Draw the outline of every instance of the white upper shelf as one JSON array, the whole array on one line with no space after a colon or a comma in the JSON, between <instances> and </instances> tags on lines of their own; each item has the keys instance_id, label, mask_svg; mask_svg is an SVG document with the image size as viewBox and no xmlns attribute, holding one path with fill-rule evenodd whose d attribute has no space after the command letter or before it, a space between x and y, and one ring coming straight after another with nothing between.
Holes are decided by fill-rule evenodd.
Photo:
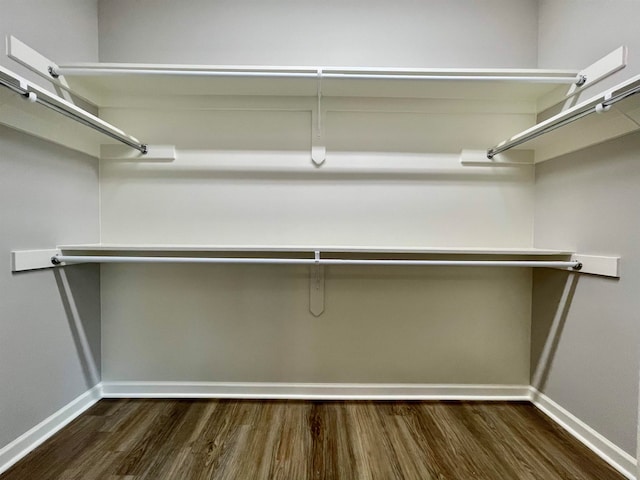
<instances>
[{"instance_id":1,"label":"white upper shelf","mask_svg":"<svg viewBox=\"0 0 640 480\"><path fill-rule=\"evenodd\" d=\"M536 124L532 127L515 135L503 143L517 141L533 134L545 132L543 136L522 143L520 148L535 149L535 163L540 162L618 137L640 129L640 94L629 96L599 113L593 113L583 117L578 115L582 112L589 111L611 98L640 87L640 74L627 80L607 91L594 96L580 103ZM580 120L573 123L565 123L576 117ZM557 125L562 127L547 131Z\"/></svg>"},{"instance_id":2,"label":"white upper shelf","mask_svg":"<svg viewBox=\"0 0 640 480\"><path fill-rule=\"evenodd\" d=\"M327 245L323 246L281 245L276 246L270 245L195 245L151 244L72 244L57 246L59 250L68 253L76 253L99 252L103 253L138 252L204 253L227 252L266 253L311 253L318 251L329 253L373 254L403 254L426 255L471 255L494 256L568 256L574 252L566 250L527 248L493 248L471 247L420 247L404 246L392 247Z\"/></svg>"},{"instance_id":3,"label":"white upper shelf","mask_svg":"<svg viewBox=\"0 0 640 480\"><path fill-rule=\"evenodd\" d=\"M457 101L478 100L486 102L481 107L492 108L495 100L509 102L509 108L516 107L529 114L557 105L624 67L627 62L627 47L620 47L583 70L513 69L474 69L353 67L200 65L98 63L68 63L59 65L11 36L7 38L7 55L59 87L83 98L99 107L157 104L156 99L166 97L182 100L187 107L199 106L203 96L232 97L247 96L252 103L259 97L273 96L312 99L318 98L315 110L317 131L312 140L312 160L319 165L324 161L325 146L321 127L323 112L321 97L343 97L429 99L448 101L445 108L457 107ZM588 117L572 126L567 126L573 114L587 103L594 105L607 101L607 92L538 124L489 150L489 157L523 144L525 148L534 148L536 161L541 161L633 131L640 127L638 101L622 102L605 115ZM38 128L31 128L28 118L22 125L12 119L7 124L55 141L58 137L46 124ZM58 142L95 156L96 145L66 137ZM125 144L132 145L131 138L110 125L99 127ZM99 119L91 117L87 123L96 129ZM137 145L137 140L132 148L143 151L147 145ZM616 90L629 87L630 81L617 86ZM553 130L558 126L563 126L557 133ZM23 108L16 108L19 117ZM0 106L7 102L0 98ZM538 134L545 135L533 141Z\"/></svg>"},{"instance_id":4,"label":"white upper shelf","mask_svg":"<svg viewBox=\"0 0 640 480\"><path fill-rule=\"evenodd\" d=\"M139 140L127 134L122 130L59 96L27 80L8 69L0 66L0 103L0 123L97 157L100 153L100 142L104 142L106 137L117 138L132 144L140 144Z\"/></svg>"},{"instance_id":5,"label":"white upper shelf","mask_svg":"<svg viewBox=\"0 0 640 480\"><path fill-rule=\"evenodd\" d=\"M99 105L110 96L201 95L265 95L288 96L316 96L320 87L323 96L375 97L404 98L493 99L535 100L551 92L560 86L575 83L578 74L577 70L505 69L418 69L357 67L210 66L94 63L75 63L57 66L57 71L66 81L71 89L93 99Z\"/></svg>"}]
</instances>

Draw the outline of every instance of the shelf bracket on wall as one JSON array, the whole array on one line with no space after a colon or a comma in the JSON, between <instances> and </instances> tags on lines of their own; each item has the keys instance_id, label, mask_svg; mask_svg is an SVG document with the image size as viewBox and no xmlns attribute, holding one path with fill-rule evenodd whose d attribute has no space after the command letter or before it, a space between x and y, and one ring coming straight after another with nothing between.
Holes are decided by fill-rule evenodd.
<instances>
[{"instance_id":1,"label":"shelf bracket on wall","mask_svg":"<svg viewBox=\"0 0 640 480\"><path fill-rule=\"evenodd\" d=\"M157 162L171 162L176 160L176 150L174 145L147 145L147 152L144 154L136 150L123 145L113 144L104 144L100 146L100 160L134 161Z\"/></svg>"},{"instance_id":2,"label":"shelf bracket on wall","mask_svg":"<svg viewBox=\"0 0 640 480\"><path fill-rule=\"evenodd\" d=\"M315 265L310 268L309 289L309 310L315 317L319 317L324 311L324 297L325 277L324 266L320 264L320 254L319 250L314 252Z\"/></svg>"},{"instance_id":3,"label":"shelf bracket on wall","mask_svg":"<svg viewBox=\"0 0 640 480\"><path fill-rule=\"evenodd\" d=\"M588 87L596 83L618 71L626 67L627 63L628 52L627 47L623 45L618 48L581 71L577 75L578 81L572 85L565 96L570 97L579 93Z\"/></svg>"},{"instance_id":4,"label":"shelf bracket on wall","mask_svg":"<svg viewBox=\"0 0 640 480\"><path fill-rule=\"evenodd\" d=\"M13 272L46 269L55 267L56 265L52 264L51 258L62 253L57 249L45 249L41 250L31 250L11 251L11 268Z\"/></svg>"},{"instance_id":5,"label":"shelf bracket on wall","mask_svg":"<svg viewBox=\"0 0 640 480\"><path fill-rule=\"evenodd\" d=\"M534 163L534 152L531 150L513 150L502 154L490 159L487 158L487 152L484 150L473 150L463 149L460 155L460 162L462 166L499 167L531 167Z\"/></svg>"},{"instance_id":6,"label":"shelf bracket on wall","mask_svg":"<svg viewBox=\"0 0 640 480\"><path fill-rule=\"evenodd\" d=\"M7 35L6 40L6 52L8 57L51 83L55 88L58 95L68 101L75 104L74 96L81 99L96 108L97 97L85 91L73 90L69 85L64 76L58 74L58 65L53 61L11 35Z\"/></svg>"},{"instance_id":7,"label":"shelf bracket on wall","mask_svg":"<svg viewBox=\"0 0 640 480\"><path fill-rule=\"evenodd\" d=\"M580 263L581 267L578 273L585 274L589 274L609 277L620 278L620 257L612 256L597 256L589 255L573 254L571 257L571 261L576 261ZM574 271L574 269L565 269L563 270Z\"/></svg>"},{"instance_id":8,"label":"shelf bracket on wall","mask_svg":"<svg viewBox=\"0 0 640 480\"><path fill-rule=\"evenodd\" d=\"M317 69L317 104L316 109L312 111L312 127L311 154L312 162L317 166L321 166L324 162L326 158L326 147L324 139L324 127L322 105L322 69Z\"/></svg>"}]
</instances>

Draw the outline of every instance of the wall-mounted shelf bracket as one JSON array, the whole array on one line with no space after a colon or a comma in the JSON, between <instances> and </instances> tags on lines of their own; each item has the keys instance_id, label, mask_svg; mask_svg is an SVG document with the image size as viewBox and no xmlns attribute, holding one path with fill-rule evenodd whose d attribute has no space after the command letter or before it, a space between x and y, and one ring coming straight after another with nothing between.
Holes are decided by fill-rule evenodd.
<instances>
[{"instance_id":1,"label":"wall-mounted shelf bracket","mask_svg":"<svg viewBox=\"0 0 640 480\"><path fill-rule=\"evenodd\" d=\"M325 276L324 266L320 264L320 251L314 251L315 265L310 268L309 291L309 310L315 317L319 317L324 311L324 298Z\"/></svg>"},{"instance_id":2,"label":"wall-mounted shelf bracket","mask_svg":"<svg viewBox=\"0 0 640 480\"><path fill-rule=\"evenodd\" d=\"M488 159L486 150L462 150L460 156L460 161L461 165L466 166L495 167L517 167L532 166L534 163L534 152L531 150L512 150Z\"/></svg>"},{"instance_id":3,"label":"wall-mounted shelf bracket","mask_svg":"<svg viewBox=\"0 0 640 480\"><path fill-rule=\"evenodd\" d=\"M317 104L316 109L312 111L312 136L311 143L312 149L311 154L312 162L317 166L321 166L324 162L326 158L326 147L324 139L324 130L322 104L322 69L317 69Z\"/></svg>"},{"instance_id":4,"label":"wall-mounted shelf bracket","mask_svg":"<svg viewBox=\"0 0 640 480\"><path fill-rule=\"evenodd\" d=\"M79 92L71 89L63 75L58 74L58 65L52 60L48 58L11 35L7 35L6 40L6 51L8 57L23 66L45 79L57 88L58 95L70 102L75 103L71 94L80 98L84 101L95 106L95 99L86 92Z\"/></svg>"},{"instance_id":5,"label":"wall-mounted shelf bracket","mask_svg":"<svg viewBox=\"0 0 640 480\"><path fill-rule=\"evenodd\" d=\"M564 102L564 108L570 108L576 101L575 97L591 87L627 66L627 46L621 46L580 71L577 73L575 82L571 83L568 89L564 86L538 99L538 113L552 107L557 104Z\"/></svg>"},{"instance_id":6,"label":"wall-mounted shelf bracket","mask_svg":"<svg viewBox=\"0 0 640 480\"><path fill-rule=\"evenodd\" d=\"M45 249L41 250L31 250L11 251L11 268L13 272L25 271L51 268L55 266L51 261L52 257L61 254L60 250L56 249Z\"/></svg>"},{"instance_id":7,"label":"wall-mounted shelf bracket","mask_svg":"<svg viewBox=\"0 0 640 480\"><path fill-rule=\"evenodd\" d=\"M610 256L598 256L574 254L571 257L571 261L576 261L581 264L581 268L578 270L570 268L565 270L572 271L578 273L620 278L620 257Z\"/></svg>"},{"instance_id":8,"label":"wall-mounted shelf bracket","mask_svg":"<svg viewBox=\"0 0 640 480\"><path fill-rule=\"evenodd\" d=\"M100 148L100 160L138 161L151 162L155 161L160 162L170 162L176 160L176 150L174 145L147 145L147 150L145 154L141 152L123 145L113 144L103 144Z\"/></svg>"},{"instance_id":9,"label":"wall-mounted shelf bracket","mask_svg":"<svg viewBox=\"0 0 640 480\"><path fill-rule=\"evenodd\" d=\"M573 96L588 87L611 75L625 67L627 63L627 46L621 46L578 73L576 83L572 85L567 93L567 97Z\"/></svg>"}]
</instances>

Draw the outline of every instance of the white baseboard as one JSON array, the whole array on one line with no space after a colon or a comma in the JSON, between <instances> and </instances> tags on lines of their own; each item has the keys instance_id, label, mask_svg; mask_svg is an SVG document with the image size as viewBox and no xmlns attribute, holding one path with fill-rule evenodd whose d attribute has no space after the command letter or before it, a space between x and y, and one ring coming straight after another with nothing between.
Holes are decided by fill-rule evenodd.
<instances>
[{"instance_id":1,"label":"white baseboard","mask_svg":"<svg viewBox=\"0 0 640 480\"><path fill-rule=\"evenodd\" d=\"M636 480L636 474L637 462L634 457L620 448L548 397L538 391L534 387L530 387L531 396L530 399L535 406L595 453L617 470L628 479Z\"/></svg>"},{"instance_id":2,"label":"white baseboard","mask_svg":"<svg viewBox=\"0 0 640 480\"><path fill-rule=\"evenodd\" d=\"M102 398L101 384L99 384L81 395L0 450L0 474L6 471L19 460L25 456L93 405Z\"/></svg>"},{"instance_id":3,"label":"white baseboard","mask_svg":"<svg viewBox=\"0 0 640 480\"><path fill-rule=\"evenodd\" d=\"M491 400L500 401L528 401L530 397L529 386L521 385L466 385L412 384L353 384L333 383L329 384L313 383L229 383L207 382L103 382L103 398L226 398L249 399L289 399L312 400L465 400L484 401Z\"/></svg>"}]
</instances>

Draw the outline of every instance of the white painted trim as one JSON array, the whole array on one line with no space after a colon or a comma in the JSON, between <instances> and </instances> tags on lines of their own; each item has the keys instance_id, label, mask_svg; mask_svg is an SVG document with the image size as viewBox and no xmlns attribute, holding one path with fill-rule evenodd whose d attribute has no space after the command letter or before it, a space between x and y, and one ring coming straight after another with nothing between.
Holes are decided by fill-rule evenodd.
<instances>
[{"instance_id":1,"label":"white painted trim","mask_svg":"<svg viewBox=\"0 0 640 480\"><path fill-rule=\"evenodd\" d=\"M636 480L635 472L637 465L636 459L589 426L581 420L548 397L533 387L530 387L530 400L536 407L569 433L585 445L628 479Z\"/></svg>"},{"instance_id":2,"label":"white painted trim","mask_svg":"<svg viewBox=\"0 0 640 480\"><path fill-rule=\"evenodd\" d=\"M102 398L102 385L98 384L91 389L84 393L7 445L0 450L0 475L29 453L92 406Z\"/></svg>"},{"instance_id":3,"label":"white painted trim","mask_svg":"<svg viewBox=\"0 0 640 480\"><path fill-rule=\"evenodd\" d=\"M249 399L294 399L317 400L423 400L528 401L530 397L528 385L471 385L407 384L353 384L331 383L232 383L210 382L140 382L103 382L103 398L226 398Z\"/></svg>"}]
</instances>

